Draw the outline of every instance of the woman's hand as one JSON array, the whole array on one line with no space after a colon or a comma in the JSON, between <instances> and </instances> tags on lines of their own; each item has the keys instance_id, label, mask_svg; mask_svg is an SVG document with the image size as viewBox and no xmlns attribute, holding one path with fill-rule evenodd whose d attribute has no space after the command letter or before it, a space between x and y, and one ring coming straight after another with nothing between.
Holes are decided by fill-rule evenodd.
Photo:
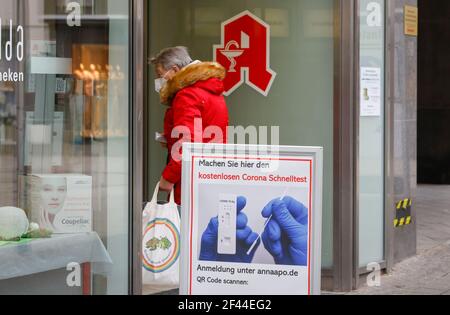
<instances>
[{"instance_id":1,"label":"woman's hand","mask_svg":"<svg viewBox=\"0 0 450 315\"><path fill-rule=\"evenodd\" d=\"M48 212L46 209L42 209L40 216L40 223L39 221L40 226L44 229L50 230L54 230L55 229L53 225L50 221L49 217Z\"/></svg>"},{"instance_id":2,"label":"woman's hand","mask_svg":"<svg viewBox=\"0 0 450 315\"><path fill-rule=\"evenodd\" d=\"M162 177L161 176L160 183L160 190L168 192L171 192L173 189L175 184L171 183Z\"/></svg>"},{"instance_id":3,"label":"woman's hand","mask_svg":"<svg viewBox=\"0 0 450 315\"><path fill-rule=\"evenodd\" d=\"M157 132L155 138L156 141L160 144L162 148L168 148L167 139L164 134L163 132Z\"/></svg>"}]
</instances>

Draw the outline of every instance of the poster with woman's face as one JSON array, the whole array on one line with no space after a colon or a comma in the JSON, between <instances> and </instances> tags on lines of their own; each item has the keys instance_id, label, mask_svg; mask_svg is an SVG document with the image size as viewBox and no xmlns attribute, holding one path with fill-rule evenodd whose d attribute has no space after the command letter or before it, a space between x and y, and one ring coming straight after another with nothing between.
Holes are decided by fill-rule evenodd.
<instances>
[{"instance_id":1,"label":"poster with woman's face","mask_svg":"<svg viewBox=\"0 0 450 315\"><path fill-rule=\"evenodd\" d=\"M44 218L48 219L49 223L53 225L56 215L63 210L67 194L67 183L65 177L51 177L46 178L41 190L42 203L44 215Z\"/></svg>"},{"instance_id":2,"label":"poster with woman's face","mask_svg":"<svg viewBox=\"0 0 450 315\"><path fill-rule=\"evenodd\" d=\"M87 175L71 174L36 174L30 176L28 183L29 191L28 195L31 215L31 220L39 224L40 228L49 230L56 234L67 233L87 233L92 231L92 177Z\"/></svg>"}]
</instances>

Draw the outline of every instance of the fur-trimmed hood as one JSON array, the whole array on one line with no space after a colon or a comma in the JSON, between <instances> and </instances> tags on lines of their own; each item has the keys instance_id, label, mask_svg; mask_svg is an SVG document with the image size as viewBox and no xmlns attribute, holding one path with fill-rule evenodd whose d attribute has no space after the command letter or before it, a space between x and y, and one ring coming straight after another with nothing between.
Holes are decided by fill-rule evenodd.
<instances>
[{"instance_id":1,"label":"fur-trimmed hood","mask_svg":"<svg viewBox=\"0 0 450 315\"><path fill-rule=\"evenodd\" d=\"M169 105L172 100L177 93L181 90L185 88L193 85L200 81L204 81L208 80L212 78L216 78L220 80L224 79L226 75L226 71L224 67L219 64L215 62L200 62L198 63L192 64L184 68L180 71L170 80L166 84L161 91L160 96L162 105L163 104Z\"/></svg>"}]
</instances>

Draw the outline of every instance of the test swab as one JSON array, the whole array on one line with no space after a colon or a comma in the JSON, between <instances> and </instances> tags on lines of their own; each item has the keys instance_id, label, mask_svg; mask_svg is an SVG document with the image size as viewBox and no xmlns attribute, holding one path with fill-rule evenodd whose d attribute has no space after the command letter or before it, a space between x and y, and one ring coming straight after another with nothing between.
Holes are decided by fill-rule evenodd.
<instances>
[{"instance_id":1,"label":"test swab","mask_svg":"<svg viewBox=\"0 0 450 315\"><path fill-rule=\"evenodd\" d=\"M267 220L261 232L258 237L254 242L246 254L249 255L254 249L258 242L261 238L267 226L273 217L273 213ZM283 195L282 196L279 200L282 201L287 195L289 190L289 186L285 191Z\"/></svg>"},{"instance_id":2,"label":"test swab","mask_svg":"<svg viewBox=\"0 0 450 315\"><path fill-rule=\"evenodd\" d=\"M255 241L250 248L247 253L247 255L251 255L250 254L253 250L257 244L260 239L262 234L265 230L267 226L271 220L273 216L272 214L267 220L263 228L261 233L260 233L258 237Z\"/></svg>"}]
</instances>

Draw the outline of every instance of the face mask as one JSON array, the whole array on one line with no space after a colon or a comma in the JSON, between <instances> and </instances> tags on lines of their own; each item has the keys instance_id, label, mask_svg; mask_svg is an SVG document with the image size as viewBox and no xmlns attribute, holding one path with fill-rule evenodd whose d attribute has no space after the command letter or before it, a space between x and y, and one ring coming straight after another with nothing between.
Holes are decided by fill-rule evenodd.
<instances>
[{"instance_id":1,"label":"face mask","mask_svg":"<svg viewBox=\"0 0 450 315\"><path fill-rule=\"evenodd\" d=\"M155 91L158 93L160 93L162 89L167 82L168 81L164 78L157 78L159 79L155 79Z\"/></svg>"},{"instance_id":2,"label":"face mask","mask_svg":"<svg viewBox=\"0 0 450 315\"><path fill-rule=\"evenodd\" d=\"M172 70L170 70L164 74L161 78L155 79L155 91L159 94L164 87L168 81L166 78L167 74Z\"/></svg>"}]
</instances>

